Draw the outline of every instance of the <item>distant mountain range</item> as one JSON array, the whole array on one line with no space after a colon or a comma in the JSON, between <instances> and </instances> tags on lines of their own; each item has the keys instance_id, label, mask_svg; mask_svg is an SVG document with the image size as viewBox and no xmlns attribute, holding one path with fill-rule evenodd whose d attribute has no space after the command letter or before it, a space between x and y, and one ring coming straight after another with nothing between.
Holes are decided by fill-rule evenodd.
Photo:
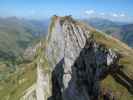
<instances>
[{"instance_id":1,"label":"distant mountain range","mask_svg":"<svg viewBox=\"0 0 133 100\"><path fill-rule=\"evenodd\" d=\"M90 19L85 19L84 21L89 23L89 24L97 29L113 36L114 37L115 37L126 43L130 46L133 47L133 24L129 23L121 22L114 22L106 19L98 18L94 18Z\"/></svg>"},{"instance_id":2,"label":"distant mountain range","mask_svg":"<svg viewBox=\"0 0 133 100\"><path fill-rule=\"evenodd\" d=\"M19 56L24 52L24 49L28 47L28 46L33 44L37 39L41 37L41 35L45 35L47 32L47 27L48 23L47 20L40 21L34 20L19 19L15 17L11 17L9 18L0 18L0 60L3 59L11 59L9 58L13 59L14 57L14 59Z\"/></svg>"}]
</instances>

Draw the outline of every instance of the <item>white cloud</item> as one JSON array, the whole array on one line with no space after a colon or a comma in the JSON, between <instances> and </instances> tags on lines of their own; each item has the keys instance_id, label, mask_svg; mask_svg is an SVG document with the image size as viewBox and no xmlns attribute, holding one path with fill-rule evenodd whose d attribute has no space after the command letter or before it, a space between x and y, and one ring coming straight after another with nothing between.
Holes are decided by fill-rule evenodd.
<instances>
[{"instance_id":1,"label":"white cloud","mask_svg":"<svg viewBox=\"0 0 133 100\"><path fill-rule=\"evenodd\" d=\"M89 15L84 17L92 18L95 17L107 19L115 21L131 21L132 20L133 22L133 20L132 16L130 16L126 14L123 12L110 12L112 13L108 12L99 12L92 9L90 10L88 10L84 11L84 14Z\"/></svg>"},{"instance_id":2,"label":"white cloud","mask_svg":"<svg viewBox=\"0 0 133 100\"><path fill-rule=\"evenodd\" d=\"M119 17L120 18L125 17L127 16L123 13L117 13L119 14L114 13L110 15L114 16L112 17Z\"/></svg>"},{"instance_id":3,"label":"white cloud","mask_svg":"<svg viewBox=\"0 0 133 100\"><path fill-rule=\"evenodd\" d=\"M115 17L119 17L119 15L115 13L113 13L112 16Z\"/></svg>"},{"instance_id":4,"label":"white cloud","mask_svg":"<svg viewBox=\"0 0 133 100\"><path fill-rule=\"evenodd\" d=\"M87 10L86 9L85 14L90 15L90 14L94 14L96 12L93 10Z\"/></svg>"},{"instance_id":5,"label":"white cloud","mask_svg":"<svg viewBox=\"0 0 133 100\"><path fill-rule=\"evenodd\" d=\"M123 12L122 14L121 12L120 17L125 17L126 16Z\"/></svg>"}]
</instances>

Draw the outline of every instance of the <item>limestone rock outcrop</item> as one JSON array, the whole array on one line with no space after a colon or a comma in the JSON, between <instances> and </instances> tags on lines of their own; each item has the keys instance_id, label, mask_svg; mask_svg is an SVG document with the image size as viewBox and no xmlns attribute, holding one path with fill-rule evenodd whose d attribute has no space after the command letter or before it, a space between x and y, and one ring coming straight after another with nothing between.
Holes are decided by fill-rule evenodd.
<instances>
[{"instance_id":1,"label":"limestone rock outcrop","mask_svg":"<svg viewBox=\"0 0 133 100\"><path fill-rule=\"evenodd\" d=\"M49 30L48 39L48 44L46 49L46 53L49 63L53 70L52 77L53 86L52 91L52 96L51 96L53 100L98 100L100 93L100 80L106 76L106 72L114 65L116 65L119 60L119 54L110 49L108 49L103 45L96 42L94 38L92 33L91 33L93 29L89 29L86 27L81 23L74 20L69 16L63 17L54 16Z\"/></svg>"}]
</instances>

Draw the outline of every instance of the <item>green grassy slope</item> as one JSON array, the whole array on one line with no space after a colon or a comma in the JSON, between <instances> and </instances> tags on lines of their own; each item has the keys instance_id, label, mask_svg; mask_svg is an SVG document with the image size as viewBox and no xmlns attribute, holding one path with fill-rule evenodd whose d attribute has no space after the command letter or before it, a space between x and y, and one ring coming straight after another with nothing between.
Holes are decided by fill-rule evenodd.
<instances>
[{"instance_id":1,"label":"green grassy slope","mask_svg":"<svg viewBox=\"0 0 133 100\"><path fill-rule=\"evenodd\" d=\"M33 60L29 62L23 62L20 64L12 65L12 68L7 64L10 62L1 62L0 65L0 100L1 100L2 97L2 100L20 100L20 98L21 98L25 95L25 91L35 84L36 84L37 72L36 74L37 70L37 63L39 63L40 59L40 58L44 60L42 67L43 65L44 67L44 71L47 71L44 73L50 73L50 67L47 66L49 66L46 57L45 59L45 55L44 52L46 43L45 39L41 39L43 40L39 40L42 42L42 46L37 48L35 55ZM13 70L13 68L14 68L16 69Z\"/></svg>"},{"instance_id":2,"label":"green grassy slope","mask_svg":"<svg viewBox=\"0 0 133 100\"><path fill-rule=\"evenodd\" d=\"M122 72L124 72L125 75L131 79L132 82L133 80L133 49L129 47L125 44L115 38L112 37L105 34L106 33L102 33L95 31L93 33L96 40L98 42L106 45L106 47L110 48L116 51L122 55L122 57L119 62L120 65L123 65ZM124 87L120 84L114 80L112 76L109 76L101 82L102 87L105 88L112 90L113 90L114 94L117 95L118 98L116 99L121 100L132 100L133 98L133 97L132 93L129 92L126 87ZM132 88L133 88L133 87L129 87Z\"/></svg>"},{"instance_id":3,"label":"green grassy slope","mask_svg":"<svg viewBox=\"0 0 133 100\"><path fill-rule=\"evenodd\" d=\"M40 36L39 38L34 34L46 34L41 32L43 32L42 27L38 28L39 26L34 24L34 22L30 22L26 20L15 18L0 18L0 100L19 100L20 97L22 97L23 92L35 83L36 79L36 65L35 61L27 62L22 60L21 56L22 56L26 48L32 45L32 46L36 44L36 42L40 40Z\"/></svg>"},{"instance_id":4,"label":"green grassy slope","mask_svg":"<svg viewBox=\"0 0 133 100\"><path fill-rule=\"evenodd\" d=\"M108 47L116 51L122 55L122 57L119 62L120 65L123 65L123 68L121 69L127 77L129 77L132 81L133 79L133 50L130 48L125 44L114 38L106 36L105 34L101 34L101 33L94 32L95 37L97 42L99 42L106 45L106 47ZM133 95L124 87L120 84L114 80L112 76L108 76L108 77L104 79L101 83L101 85L104 89L105 88L109 90L112 90L113 92L116 96L118 100L131 100L133 99Z\"/></svg>"},{"instance_id":5,"label":"green grassy slope","mask_svg":"<svg viewBox=\"0 0 133 100\"><path fill-rule=\"evenodd\" d=\"M28 64L22 64L17 67L19 67L16 71L12 73L8 73L8 71L6 71L4 72L8 74L8 76L6 78L0 81L0 98L3 98L1 99L0 100L19 100L21 96L22 98L24 91L34 84L36 80L36 68L35 63L30 63ZM1 68L3 66L1 65L0 65Z\"/></svg>"}]
</instances>

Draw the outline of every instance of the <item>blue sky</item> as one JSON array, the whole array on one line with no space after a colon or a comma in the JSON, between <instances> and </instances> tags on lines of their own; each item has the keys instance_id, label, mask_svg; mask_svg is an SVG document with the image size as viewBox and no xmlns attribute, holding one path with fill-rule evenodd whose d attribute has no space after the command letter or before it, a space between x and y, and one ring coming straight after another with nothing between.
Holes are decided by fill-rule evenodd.
<instances>
[{"instance_id":1,"label":"blue sky","mask_svg":"<svg viewBox=\"0 0 133 100\"><path fill-rule=\"evenodd\" d=\"M60 15L70 15L70 14L77 18L82 17L95 17L99 16L105 18L124 20L133 21L133 0L0 0L0 16L17 16L22 17L39 19L43 18L47 18L55 14Z\"/></svg>"}]
</instances>

